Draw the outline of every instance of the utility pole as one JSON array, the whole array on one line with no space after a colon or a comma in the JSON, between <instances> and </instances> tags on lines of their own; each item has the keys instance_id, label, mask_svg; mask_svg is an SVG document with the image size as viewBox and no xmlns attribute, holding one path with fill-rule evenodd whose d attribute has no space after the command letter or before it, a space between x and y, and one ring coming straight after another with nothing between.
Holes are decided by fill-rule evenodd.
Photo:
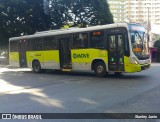
<instances>
[{"instance_id":1,"label":"utility pole","mask_svg":"<svg viewBox=\"0 0 160 122\"><path fill-rule=\"evenodd\" d=\"M149 32L150 26L149 15L150 17L149 11L149 7L147 7L148 11L148 15L147 24L147 39L149 43Z\"/></svg>"}]
</instances>

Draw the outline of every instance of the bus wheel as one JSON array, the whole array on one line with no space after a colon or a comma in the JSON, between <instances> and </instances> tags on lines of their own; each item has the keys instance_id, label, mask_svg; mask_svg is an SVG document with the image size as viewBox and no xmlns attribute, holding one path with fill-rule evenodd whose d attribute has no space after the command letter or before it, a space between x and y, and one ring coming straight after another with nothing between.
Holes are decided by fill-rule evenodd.
<instances>
[{"instance_id":1,"label":"bus wheel","mask_svg":"<svg viewBox=\"0 0 160 122\"><path fill-rule=\"evenodd\" d=\"M102 62L97 62L94 67L94 71L96 75L97 76L102 77L106 76L106 67L104 63Z\"/></svg>"},{"instance_id":2,"label":"bus wheel","mask_svg":"<svg viewBox=\"0 0 160 122\"><path fill-rule=\"evenodd\" d=\"M117 74L118 76L123 74L121 73L123 72L114 72L116 76Z\"/></svg>"},{"instance_id":3,"label":"bus wheel","mask_svg":"<svg viewBox=\"0 0 160 122\"><path fill-rule=\"evenodd\" d=\"M41 73L42 71L40 63L38 61L34 61L36 62L33 62L33 71L36 73Z\"/></svg>"}]
</instances>

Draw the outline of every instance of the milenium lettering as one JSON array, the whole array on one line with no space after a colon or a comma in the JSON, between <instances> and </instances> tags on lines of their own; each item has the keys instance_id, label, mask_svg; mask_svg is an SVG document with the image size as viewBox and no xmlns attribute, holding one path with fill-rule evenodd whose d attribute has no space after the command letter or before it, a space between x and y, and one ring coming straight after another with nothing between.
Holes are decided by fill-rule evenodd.
<instances>
[{"instance_id":1,"label":"milenium lettering","mask_svg":"<svg viewBox=\"0 0 160 122\"><path fill-rule=\"evenodd\" d=\"M89 54L73 54L73 58L76 58L74 59L79 58L89 58Z\"/></svg>"}]
</instances>

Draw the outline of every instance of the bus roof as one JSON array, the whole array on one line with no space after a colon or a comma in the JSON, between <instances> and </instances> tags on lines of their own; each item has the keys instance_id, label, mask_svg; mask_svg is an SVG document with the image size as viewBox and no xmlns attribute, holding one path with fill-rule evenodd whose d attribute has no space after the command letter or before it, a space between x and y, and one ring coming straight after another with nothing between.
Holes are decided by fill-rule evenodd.
<instances>
[{"instance_id":1,"label":"bus roof","mask_svg":"<svg viewBox=\"0 0 160 122\"><path fill-rule=\"evenodd\" d=\"M84 32L98 30L111 28L122 27L127 27L128 23L115 23L113 24L101 25L95 26L84 28L75 28L63 29L53 30L38 32L32 35L28 35L17 37L10 38L9 41L11 41L23 39L29 39L31 38L42 37L56 35L60 35L73 33Z\"/></svg>"}]
</instances>

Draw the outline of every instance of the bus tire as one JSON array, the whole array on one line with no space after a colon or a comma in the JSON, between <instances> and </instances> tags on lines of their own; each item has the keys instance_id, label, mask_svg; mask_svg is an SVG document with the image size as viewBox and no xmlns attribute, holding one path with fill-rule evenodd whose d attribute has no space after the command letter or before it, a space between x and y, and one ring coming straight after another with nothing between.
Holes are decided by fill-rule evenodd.
<instances>
[{"instance_id":1,"label":"bus tire","mask_svg":"<svg viewBox=\"0 0 160 122\"><path fill-rule=\"evenodd\" d=\"M42 72L41 66L39 62L40 61L34 61L33 64L33 70L34 72L39 74L40 73Z\"/></svg>"},{"instance_id":2,"label":"bus tire","mask_svg":"<svg viewBox=\"0 0 160 122\"><path fill-rule=\"evenodd\" d=\"M116 76L117 75L118 76L122 75L122 72L114 72Z\"/></svg>"},{"instance_id":3,"label":"bus tire","mask_svg":"<svg viewBox=\"0 0 160 122\"><path fill-rule=\"evenodd\" d=\"M94 67L94 72L96 76L102 77L106 76L106 64L105 66L104 62L100 61L101 62L97 62Z\"/></svg>"}]
</instances>

